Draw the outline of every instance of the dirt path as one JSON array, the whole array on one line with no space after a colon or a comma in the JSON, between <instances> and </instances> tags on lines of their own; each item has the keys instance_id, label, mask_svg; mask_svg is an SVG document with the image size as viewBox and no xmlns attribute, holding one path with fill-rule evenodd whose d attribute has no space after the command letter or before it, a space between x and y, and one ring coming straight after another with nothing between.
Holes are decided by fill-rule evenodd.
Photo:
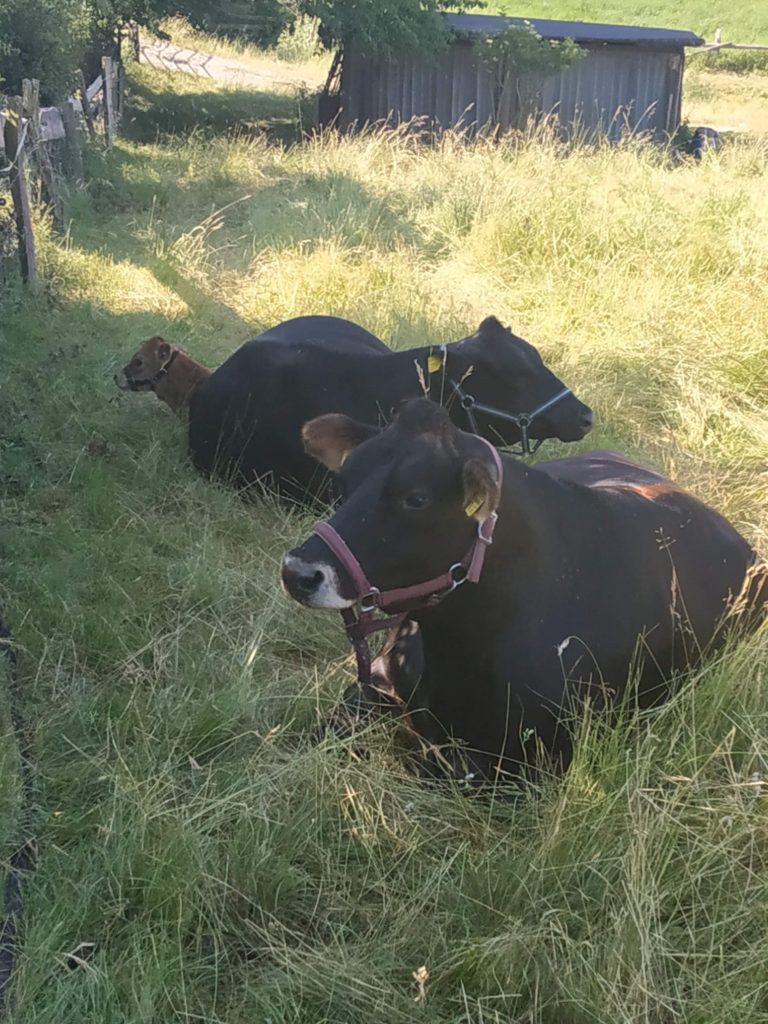
<instances>
[{"instance_id":1,"label":"dirt path","mask_svg":"<svg viewBox=\"0 0 768 1024\"><path fill-rule=\"evenodd\" d=\"M301 87L312 89L319 88L323 83L322 76L296 72L289 66L266 61L216 56L168 43L141 43L139 62L160 69L189 74L199 78L206 78L235 85L268 88L279 86L296 88Z\"/></svg>"}]
</instances>

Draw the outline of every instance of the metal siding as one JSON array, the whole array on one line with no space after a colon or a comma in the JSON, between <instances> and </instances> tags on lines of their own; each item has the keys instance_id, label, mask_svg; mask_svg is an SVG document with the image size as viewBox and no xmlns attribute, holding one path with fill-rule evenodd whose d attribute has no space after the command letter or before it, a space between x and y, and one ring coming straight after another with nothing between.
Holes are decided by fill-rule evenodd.
<instances>
[{"instance_id":1,"label":"metal siding","mask_svg":"<svg viewBox=\"0 0 768 1024\"><path fill-rule=\"evenodd\" d=\"M587 57L563 73L540 79L540 113L556 116L565 132L573 133L575 123L588 138L605 131L612 139L619 139L627 129L661 135L675 130L679 122L683 59L681 51L618 45L597 45L589 47ZM342 69L341 88L345 100L341 124L391 119L393 123L424 117L440 127L486 125L493 113L493 78L476 60L471 45L459 43L451 47L434 62L414 58L391 62L366 57L347 51ZM502 113L502 128L515 125L520 116L513 98ZM522 80L529 87L535 86L534 76Z\"/></svg>"},{"instance_id":2,"label":"metal siding","mask_svg":"<svg viewBox=\"0 0 768 1024\"><path fill-rule=\"evenodd\" d=\"M462 128L466 130L470 126L475 124L477 116L477 105L476 74L474 58L472 50L468 48L462 59L461 75L460 79L461 83L458 120Z\"/></svg>"},{"instance_id":3,"label":"metal siding","mask_svg":"<svg viewBox=\"0 0 768 1024\"><path fill-rule=\"evenodd\" d=\"M402 80L400 83L400 109L399 111L400 121L410 121L414 114L414 58L402 61Z\"/></svg>"},{"instance_id":4,"label":"metal siding","mask_svg":"<svg viewBox=\"0 0 768 1024\"><path fill-rule=\"evenodd\" d=\"M479 63L475 61L475 86L477 101L476 119L478 128L483 128L492 120L493 112L492 78L488 70Z\"/></svg>"},{"instance_id":5,"label":"metal siding","mask_svg":"<svg viewBox=\"0 0 768 1024\"><path fill-rule=\"evenodd\" d=\"M452 82L452 72L453 62L452 47L440 57L437 73L436 90L436 102L435 111L439 125L443 128L449 127L451 122Z\"/></svg>"},{"instance_id":6,"label":"metal siding","mask_svg":"<svg viewBox=\"0 0 768 1024\"><path fill-rule=\"evenodd\" d=\"M466 105L464 101L465 97L464 84L465 57L468 46L457 45L452 48L453 52L453 62L451 80L451 105L450 126L455 127L459 121Z\"/></svg>"}]
</instances>

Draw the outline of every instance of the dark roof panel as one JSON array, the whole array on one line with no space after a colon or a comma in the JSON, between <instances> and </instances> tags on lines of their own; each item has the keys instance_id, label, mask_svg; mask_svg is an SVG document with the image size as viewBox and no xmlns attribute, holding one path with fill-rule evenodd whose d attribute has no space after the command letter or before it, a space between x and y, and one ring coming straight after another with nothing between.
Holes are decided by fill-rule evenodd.
<instances>
[{"instance_id":1,"label":"dark roof panel","mask_svg":"<svg viewBox=\"0 0 768 1024\"><path fill-rule=\"evenodd\" d=\"M569 21L470 14L447 14L447 21L457 30L472 33L497 34L512 25L518 25L529 22L544 39L558 40L569 38L578 43L607 43L689 47L702 45L704 40L690 31Z\"/></svg>"}]
</instances>

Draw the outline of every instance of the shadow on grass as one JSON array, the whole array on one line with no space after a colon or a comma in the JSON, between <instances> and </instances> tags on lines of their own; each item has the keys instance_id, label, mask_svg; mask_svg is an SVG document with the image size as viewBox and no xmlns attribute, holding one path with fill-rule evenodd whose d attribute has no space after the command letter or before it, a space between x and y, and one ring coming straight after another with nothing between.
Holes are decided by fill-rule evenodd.
<instances>
[{"instance_id":1,"label":"shadow on grass","mask_svg":"<svg viewBox=\"0 0 768 1024\"><path fill-rule=\"evenodd\" d=\"M153 75L150 81L146 75L132 76L128 99L128 113L125 124L125 136L133 142L154 142L160 136L200 133L214 135L228 134L267 135L271 140L289 143L298 140L302 134L315 126L316 98L303 91L281 93L263 90L221 86L211 89L205 81L180 74L168 75Z\"/></svg>"}]
</instances>

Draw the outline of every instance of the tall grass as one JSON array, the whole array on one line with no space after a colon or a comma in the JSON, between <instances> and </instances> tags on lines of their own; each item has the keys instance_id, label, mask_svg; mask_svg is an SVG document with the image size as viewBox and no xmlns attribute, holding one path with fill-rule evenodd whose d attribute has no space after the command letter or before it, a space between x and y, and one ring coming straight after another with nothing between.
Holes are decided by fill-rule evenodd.
<instances>
[{"instance_id":1,"label":"tall grass","mask_svg":"<svg viewBox=\"0 0 768 1024\"><path fill-rule=\"evenodd\" d=\"M459 786L427 788L408 777L382 728L362 738L363 757L338 742L309 743L308 732L352 676L349 653L336 621L289 606L276 584L280 555L306 532L310 521L197 479L187 460L183 427L151 396L118 394L110 378L146 336L159 332L214 366L256 331L289 316L318 311L349 316L399 346L460 337L493 312L538 345L548 362L599 414L589 445L615 447L663 469L728 515L753 541L768 551L768 305L765 284L768 267L768 147L757 141L733 144L694 166L639 144L572 151L547 138L468 146L451 136L428 148L399 133L373 131L359 138L319 137L300 147L274 147L260 137L193 137L119 148L91 164L88 190L70 196L66 241L42 234L43 296L7 296L0 325L4 367L2 594L21 644L25 701L34 732L40 861L27 886L27 925L17 988L19 1021L206 1022L566 1024L763 1022L768 1014L768 803L768 635L735 648L701 670L666 708L613 730L586 723L569 777L519 801L468 799ZM0 841L10 850L14 788L0 806ZM13 748L6 725L0 756L12 776ZM412 972L427 969L423 999Z\"/></svg>"}]
</instances>

